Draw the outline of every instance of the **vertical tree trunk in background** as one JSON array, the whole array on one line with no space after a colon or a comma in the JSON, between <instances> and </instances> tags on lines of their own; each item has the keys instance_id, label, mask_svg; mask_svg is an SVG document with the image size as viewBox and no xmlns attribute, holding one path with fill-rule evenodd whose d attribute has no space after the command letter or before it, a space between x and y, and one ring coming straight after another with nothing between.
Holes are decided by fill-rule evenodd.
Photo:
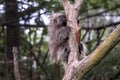
<instances>
[{"instance_id":1,"label":"vertical tree trunk in background","mask_svg":"<svg viewBox=\"0 0 120 80\"><path fill-rule=\"evenodd\" d=\"M5 10L6 14L5 12L6 16L6 20L7 32L7 57L8 61L12 60L13 62L13 56L12 49L14 46L18 48L19 51L19 30L20 32L19 26L14 26L19 24L19 19L17 13L18 13L18 9L17 0L5 0ZM9 64L7 65L8 69L8 74L10 75L6 76L10 79L8 80L14 80L13 71L13 64Z\"/></svg>"}]
</instances>

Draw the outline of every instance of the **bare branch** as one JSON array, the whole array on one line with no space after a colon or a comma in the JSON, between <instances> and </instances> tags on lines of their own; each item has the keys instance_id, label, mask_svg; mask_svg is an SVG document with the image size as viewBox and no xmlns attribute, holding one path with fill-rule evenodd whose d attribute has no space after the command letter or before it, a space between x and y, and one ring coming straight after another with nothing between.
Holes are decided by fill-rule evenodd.
<instances>
[{"instance_id":1,"label":"bare branch","mask_svg":"<svg viewBox=\"0 0 120 80\"><path fill-rule=\"evenodd\" d=\"M120 24L120 21L118 21L118 22L106 24L101 26L89 27L84 27L81 29L86 30L98 30L105 29L116 26L116 25Z\"/></svg>"},{"instance_id":2,"label":"bare branch","mask_svg":"<svg viewBox=\"0 0 120 80\"><path fill-rule=\"evenodd\" d=\"M105 10L101 12L99 12L95 14L88 15L80 19L81 20L83 20L87 18L97 17L98 16L109 12L113 10L115 10L119 8L120 8L120 5L113 7L109 9Z\"/></svg>"},{"instance_id":3,"label":"bare branch","mask_svg":"<svg viewBox=\"0 0 120 80\"><path fill-rule=\"evenodd\" d=\"M5 63L10 64L15 62L12 60L7 61L3 60L1 62L0 60L0 64L7 64ZM19 64L20 63L22 62L25 63L28 61L32 59L29 59L25 60L27 59L23 60L17 60ZM34 60L33 58L32 60Z\"/></svg>"}]
</instances>

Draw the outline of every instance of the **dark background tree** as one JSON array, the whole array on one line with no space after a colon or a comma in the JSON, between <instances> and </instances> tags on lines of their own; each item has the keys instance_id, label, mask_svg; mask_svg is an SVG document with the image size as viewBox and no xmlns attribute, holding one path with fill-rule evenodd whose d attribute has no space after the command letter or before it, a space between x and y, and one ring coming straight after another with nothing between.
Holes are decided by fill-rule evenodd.
<instances>
[{"instance_id":1,"label":"dark background tree","mask_svg":"<svg viewBox=\"0 0 120 80\"><path fill-rule=\"evenodd\" d=\"M64 12L62 6L58 0L4 0L6 1L2 0L0 2L0 80L12 80L14 79L13 70L13 56L12 49L15 45L19 50L19 55L20 75L21 79L26 80L52 80L61 79L64 71L62 67L57 67L58 71L57 73L54 69L54 67L51 63L49 59L49 57L47 43L48 40L46 34L47 34L46 27L49 20L48 19L52 13L57 12ZM88 54L94 50L108 35L116 26L118 24L120 24L120 1L118 0L85 0L82 10L81 14L80 12L79 22L83 22L85 24L82 30L82 33L81 38L86 44L88 48ZM120 45L117 45L112 51L102 62L85 76L84 79L89 80L110 80L110 79L114 80L119 78L120 80L120 60L119 62L120 54ZM75 1L71 0L71 3Z\"/></svg>"},{"instance_id":2,"label":"dark background tree","mask_svg":"<svg viewBox=\"0 0 120 80\"><path fill-rule=\"evenodd\" d=\"M15 46L19 48L19 40L20 42L19 37L20 33L18 32L20 31L19 27L18 23L19 25L19 19L17 11L18 11L18 7L17 4L18 4L16 0L5 0L5 17L6 25L7 29L6 27L7 36L6 34L7 38L6 37L7 42L7 47L6 48L7 52L6 57L7 55L7 61L11 61L9 60L13 61L12 47L13 48ZM7 71L11 73L8 73L7 76L8 76L12 79L14 78L10 75L13 75L13 65L12 64L8 64L7 67ZM17 25L14 25L15 24Z\"/></svg>"}]
</instances>

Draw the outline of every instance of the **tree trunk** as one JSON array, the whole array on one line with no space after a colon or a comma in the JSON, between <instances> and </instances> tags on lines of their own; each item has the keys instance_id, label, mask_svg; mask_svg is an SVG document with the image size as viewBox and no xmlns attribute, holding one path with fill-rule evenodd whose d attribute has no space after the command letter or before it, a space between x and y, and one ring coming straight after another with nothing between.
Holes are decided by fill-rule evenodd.
<instances>
[{"instance_id":1,"label":"tree trunk","mask_svg":"<svg viewBox=\"0 0 120 80\"><path fill-rule=\"evenodd\" d=\"M5 0L5 9L6 19L5 17L6 21L7 33L7 60L10 61L10 60L13 61L13 56L12 49L14 46L18 48L19 51L19 30L20 32L19 26L14 26L14 24L19 24L19 19L17 13L18 13L18 9L17 0ZM13 64L9 64L7 65L8 69L8 74L10 75L6 76L10 79L9 80L11 79L12 80L14 80L13 71Z\"/></svg>"}]
</instances>

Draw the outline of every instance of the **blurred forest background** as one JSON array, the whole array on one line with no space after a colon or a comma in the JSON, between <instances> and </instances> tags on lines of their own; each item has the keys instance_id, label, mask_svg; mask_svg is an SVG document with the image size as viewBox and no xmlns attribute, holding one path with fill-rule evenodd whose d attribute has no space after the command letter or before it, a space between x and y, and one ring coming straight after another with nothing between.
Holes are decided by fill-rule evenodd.
<instances>
[{"instance_id":1,"label":"blurred forest background","mask_svg":"<svg viewBox=\"0 0 120 80\"><path fill-rule=\"evenodd\" d=\"M14 68L13 54L12 49L14 46L18 48L18 57L20 76L21 80L61 80L62 77L64 73L64 70L62 66L54 66L49 59L48 48L47 44L48 38L46 29L49 22L50 15L55 12L64 12L63 8L59 1L60 0L0 0L0 80L14 80ZM79 22L85 24L83 28L82 29L82 33L81 40L86 44L88 49L88 53L86 54L90 54L111 32L116 26L116 25L120 24L120 0L85 0L84 4L81 11L80 10ZM120 80L120 42L101 63L93 69L85 76L83 80ZM75 0L70 0L72 4Z\"/></svg>"}]
</instances>

